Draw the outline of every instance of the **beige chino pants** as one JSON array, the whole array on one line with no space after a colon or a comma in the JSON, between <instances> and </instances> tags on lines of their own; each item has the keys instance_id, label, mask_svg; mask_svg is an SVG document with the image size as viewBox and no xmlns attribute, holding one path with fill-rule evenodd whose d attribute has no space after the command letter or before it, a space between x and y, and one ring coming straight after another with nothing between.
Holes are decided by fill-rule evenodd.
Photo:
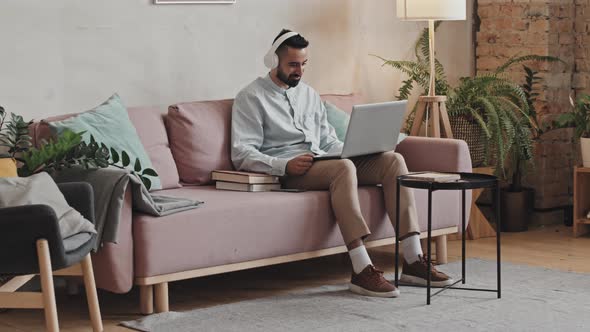
<instances>
[{"instance_id":1,"label":"beige chino pants","mask_svg":"<svg viewBox=\"0 0 590 332\"><path fill-rule=\"evenodd\" d=\"M301 176L287 176L282 179L282 185L286 188L313 190L324 190L329 189L331 196L331 202L332 208L346 245L355 240L368 236L370 231L361 213L358 195L358 185L373 185L382 184L386 210L393 225L395 224L396 212L396 176L407 174L408 170L403 157L399 154L392 151L384 153L347 159L315 161L307 173ZM410 188L400 187L400 228L399 233L400 239L419 233L414 195Z\"/></svg>"}]
</instances>

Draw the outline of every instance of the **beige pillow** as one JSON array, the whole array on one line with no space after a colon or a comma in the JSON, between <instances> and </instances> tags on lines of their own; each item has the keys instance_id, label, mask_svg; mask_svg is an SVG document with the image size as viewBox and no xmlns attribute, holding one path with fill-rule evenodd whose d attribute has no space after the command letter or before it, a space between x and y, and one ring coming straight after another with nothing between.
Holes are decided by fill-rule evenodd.
<instances>
[{"instance_id":1,"label":"beige pillow","mask_svg":"<svg viewBox=\"0 0 590 332\"><path fill-rule=\"evenodd\" d=\"M5 178L0 178L0 208L20 206L36 204L44 204L50 206L54 210L58 220L61 235L63 239L82 232L92 233L96 233L94 225L83 217L78 211L69 206L65 198L52 178L47 173L43 172L24 178L17 177Z\"/></svg>"}]
</instances>

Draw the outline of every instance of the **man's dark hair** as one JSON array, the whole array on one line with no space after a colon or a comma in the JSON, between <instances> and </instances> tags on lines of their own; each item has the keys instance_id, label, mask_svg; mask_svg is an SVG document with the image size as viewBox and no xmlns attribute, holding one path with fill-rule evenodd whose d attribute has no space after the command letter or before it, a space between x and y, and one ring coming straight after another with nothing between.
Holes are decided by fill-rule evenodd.
<instances>
[{"instance_id":1,"label":"man's dark hair","mask_svg":"<svg viewBox=\"0 0 590 332\"><path fill-rule=\"evenodd\" d=\"M299 35L295 35L287 39L277 48L276 52L277 54L288 46L293 48L300 49L306 48L309 44L309 43L303 36ZM277 36L273 41L273 44L279 38L286 33L291 32L291 30L285 29L283 29Z\"/></svg>"}]
</instances>

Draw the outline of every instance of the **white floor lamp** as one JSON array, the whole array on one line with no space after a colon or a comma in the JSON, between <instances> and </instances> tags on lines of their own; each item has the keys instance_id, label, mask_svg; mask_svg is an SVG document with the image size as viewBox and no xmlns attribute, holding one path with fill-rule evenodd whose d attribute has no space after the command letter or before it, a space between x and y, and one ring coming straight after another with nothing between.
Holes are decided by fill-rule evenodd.
<instances>
[{"instance_id":1,"label":"white floor lamp","mask_svg":"<svg viewBox=\"0 0 590 332\"><path fill-rule=\"evenodd\" d=\"M466 0L397 0L397 17L403 20L414 21L421 21L428 20L429 26L430 75L428 96L420 96L415 116L410 135L417 135L425 115L428 119L427 110L430 110L430 125L433 137L441 137L441 122L446 137L453 138L448 115L445 104L446 100L446 96L440 96L436 95L435 86L435 34L434 23L438 20L466 20Z\"/></svg>"}]
</instances>

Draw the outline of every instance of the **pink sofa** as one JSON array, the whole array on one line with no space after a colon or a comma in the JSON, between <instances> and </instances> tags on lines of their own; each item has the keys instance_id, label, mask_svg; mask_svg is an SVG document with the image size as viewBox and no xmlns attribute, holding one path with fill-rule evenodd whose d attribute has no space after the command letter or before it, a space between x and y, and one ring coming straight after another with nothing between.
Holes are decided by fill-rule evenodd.
<instances>
[{"instance_id":1,"label":"pink sofa","mask_svg":"<svg viewBox=\"0 0 590 332\"><path fill-rule=\"evenodd\" d=\"M216 190L209 179L212 169L231 169L229 143L232 100L219 100L176 104L170 107L168 111L152 107L129 108L128 112L149 155L155 168L160 175L164 189L157 193L201 200L206 203L200 208L160 218L130 211L131 195L127 192L126 207L122 210L117 243L106 243L93 258L97 287L117 293L126 293L135 285L140 286L140 306L143 313L159 312L168 311L168 282L339 253L346 250L331 210L328 191L314 191L294 194L273 192L249 193ZM396 149L403 155L410 171L432 170L437 171L471 171L471 163L466 143L460 140L407 137ZM375 185L358 188L362 210L372 232L367 242L368 247L390 244L394 241L393 228L385 212L381 189ZM434 192L433 229L439 262L446 262L446 235L457 232L460 221L460 195L455 192ZM350 113L353 105L360 102L358 95L325 95L322 97ZM426 191L415 191L421 230L426 231ZM52 118L33 125L34 140L49 136L46 121L56 120Z\"/></svg>"}]
</instances>

